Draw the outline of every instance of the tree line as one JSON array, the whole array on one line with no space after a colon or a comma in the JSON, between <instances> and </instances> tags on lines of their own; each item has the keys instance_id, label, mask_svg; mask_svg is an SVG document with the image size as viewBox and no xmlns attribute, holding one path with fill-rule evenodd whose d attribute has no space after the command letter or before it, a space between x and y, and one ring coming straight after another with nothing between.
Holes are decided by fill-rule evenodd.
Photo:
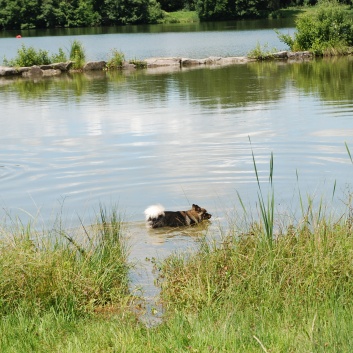
<instances>
[{"instance_id":1,"label":"tree line","mask_svg":"<svg viewBox=\"0 0 353 353\"><path fill-rule=\"evenodd\" d=\"M315 5L318 0L0 0L0 29L10 30L15 29L70 27L83 27L151 23L158 23L163 21L164 13L182 10L189 10L196 11L201 21L267 17L269 13L288 6ZM341 0L340 3L352 3L352 0Z\"/></svg>"}]
</instances>

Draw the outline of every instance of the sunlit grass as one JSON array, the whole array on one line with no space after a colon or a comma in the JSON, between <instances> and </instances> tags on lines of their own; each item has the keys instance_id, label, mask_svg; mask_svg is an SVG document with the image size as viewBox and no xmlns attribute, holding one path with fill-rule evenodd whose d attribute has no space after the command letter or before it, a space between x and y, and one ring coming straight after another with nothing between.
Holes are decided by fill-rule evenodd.
<instances>
[{"instance_id":1,"label":"sunlit grass","mask_svg":"<svg viewBox=\"0 0 353 353\"><path fill-rule=\"evenodd\" d=\"M60 229L56 229L49 231L39 231L32 228L31 223L25 226L18 224L10 230L6 229L2 231L0 243L0 312L5 315L17 310L45 312L52 310L56 313L62 313L66 315L83 315L94 311L98 307L109 305L120 305L128 300L128 278L127 249L122 234L122 224L115 210L110 215L105 209L101 208L97 225L89 229L85 228L80 237L72 235L67 231Z\"/></svg>"},{"instance_id":2,"label":"sunlit grass","mask_svg":"<svg viewBox=\"0 0 353 353\"><path fill-rule=\"evenodd\" d=\"M164 23L188 23L199 22L199 18L197 12L195 11L188 11L184 11L168 12L164 12L164 16L161 22Z\"/></svg>"}]
</instances>

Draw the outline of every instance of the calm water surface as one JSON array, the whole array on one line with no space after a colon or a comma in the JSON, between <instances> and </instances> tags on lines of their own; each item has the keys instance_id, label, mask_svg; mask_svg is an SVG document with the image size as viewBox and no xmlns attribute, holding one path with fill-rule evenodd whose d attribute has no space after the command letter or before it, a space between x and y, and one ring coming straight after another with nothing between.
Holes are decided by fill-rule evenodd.
<instances>
[{"instance_id":1,"label":"calm water surface","mask_svg":"<svg viewBox=\"0 0 353 353\"><path fill-rule=\"evenodd\" d=\"M71 42L76 39L82 43L86 50L87 60L107 60L112 49L117 49L125 54L126 59L142 59L160 56L164 57L175 56L191 58L202 58L212 56L240 56L245 55L251 50L255 48L258 43L269 48L286 49L285 45L279 41L274 29L279 29L285 33L293 33L293 20L287 19L278 19L276 20L264 20L228 22L180 24L113 27L73 29L35 30L21 31L22 39L15 38L19 31L0 32L0 61L5 57L10 60L15 57L19 48L23 45L46 50L50 53L57 53L59 48L69 51Z\"/></svg>"},{"instance_id":2,"label":"calm water surface","mask_svg":"<svg viewBox=\"0 0 353 353\"><path fill-rule=\"evenodd\" d=\"M247 206L256 214L257 185L252 160L253 149L264 191L268 182L270 154L274 153L274 179L276 195L276 212L282 215L296 215L299 209L299 188L303 197L307 193L318 198L322 197L339 210L352 186L353 166L346 151L345 142L353 149L353 62L351 57L333 60L319 60L307 63L254 63L221 68L210 68L163 72L149 70L129 73L110 73L78 74L40 80L0 79L0 212L2 218L17 215L24 220L34 217L40 225L49 226L60 211L67 227L79 226L78 215L87 225L93 221L101 203L108 206L117 204L128 222L132 257L142 260L146 257L163 256L176 249L187 249L206 230L147 231L143 221L143 209L153 203L161 203L171 210L185 209L193 202L207 208L214 216L208 233L218 233L219 226L227 223L227 213L242 210L237 199L237 191ZM136 283L147 283L151 275L141 268L141 273L133 274ZM154 288L145 287L146 293L155 294ZM0 46L10 39L2 38Z\"/></svg>"},{"instance_id":3,"label":"calm water surface","mask_svg":"<svg viewBox=\"0 0 353 353\"><path fill-rule=\"evenodd\" d=\"M335 182L342 188L350 181L353 171L344 143L352 144L352 57L338 60L326 60L301 64L257 63L221 68L186 70L168 73L142 71L129 74L112 73L78 74L38 81L24 80L1 80L0 91L1 118L0 187L0 201L3 207L18 212L39 213L47 220L55 205L64 203L69 215L87 213L100 203L118 203L131 221L141 221L143 208L150 203L160 202L174 209L179 209L196 202L212 210L227 208L236 198L236 190L247 200L253 203L257 192L252 161L250 139L262 180L267 182L270 153L274 152L275 168L275 187L279 194L278 203L297 207L296 201L291 200L299 181L302 191L331 190Z\"/></svg>"}]
</instances>

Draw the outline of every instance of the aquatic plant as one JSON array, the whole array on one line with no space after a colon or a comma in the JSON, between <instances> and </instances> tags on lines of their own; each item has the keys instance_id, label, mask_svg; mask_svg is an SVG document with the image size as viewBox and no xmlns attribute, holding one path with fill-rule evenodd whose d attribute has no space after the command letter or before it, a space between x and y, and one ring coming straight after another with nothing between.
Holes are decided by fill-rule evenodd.
<instances>
[{"instance_id":1,"label":"aquatic plant","mask_svg":"<svg viewBox=\"0 0 353 353\"><path fill-rule=\"evenodd\" d=\"M255 48L251 50L248 54L249 59L250 58L253 58L259 60L265 60L272 59L273 57L273 52L274 54L277 50L274 48L270 49L267 43L262 47L260 43L258 42Z\"/></svg>"},{"instance_id":2,"label":"aquatic plant","mask_svg":"<svg viewBox=\"0 0 353 353\"><path fill-rule=\"evenodd\" d=\"M84 47L83 47L82 43L77 40L75 40L71 43L69 55L71 61L72 59L73 63L73 66L72 64L73 69L77 70L82 69L85 63L86 56Z\"/></svg>"},{"instance_id":3,"label":"aquatic plant","mask_svg":"<svg viewBox=\"0 0 353 353\"><path fill-rule=\"evenodd\" d=\"M122 68L123 65L125 60L125 56L122 52L115 49L113 49L107 62L107 68L110 69L115 69Z\"/></svg>"}]
</instances>

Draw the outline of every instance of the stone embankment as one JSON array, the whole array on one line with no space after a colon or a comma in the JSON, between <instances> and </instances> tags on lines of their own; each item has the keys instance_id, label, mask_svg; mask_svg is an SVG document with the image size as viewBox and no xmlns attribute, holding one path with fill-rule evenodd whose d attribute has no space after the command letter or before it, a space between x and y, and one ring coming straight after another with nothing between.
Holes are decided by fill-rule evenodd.
<instances>
[{"instance_id":1,"label":"stone embankment","mask_svg":"<svg viewBox=\"0 0 353 353\"><path fill-rule=\"evenodd\" d=\"M248 63L258 61L257 59L246 57L210 57L203 59L195 59L174 57L168 58L151 58L143 60L146 64L146 69L164 68L181 69L191 67L214 66L223 66ZM73 63L72 60L64 63L57 63L53 64L28 67L10 67L0 66L0 77L7 76L38 77L56 76L62 73L71 71ZM284 51L272 54L269 58L276 60L291 61L301 61L311 59L313 55L309 52L295 52ZM87 62L81 71L101 71L106 69L107 65L105 61L97 61L92 62ZM134 64L124 63L122 70L129 70L137 68Z\"/></svg>"}]
</instances>

